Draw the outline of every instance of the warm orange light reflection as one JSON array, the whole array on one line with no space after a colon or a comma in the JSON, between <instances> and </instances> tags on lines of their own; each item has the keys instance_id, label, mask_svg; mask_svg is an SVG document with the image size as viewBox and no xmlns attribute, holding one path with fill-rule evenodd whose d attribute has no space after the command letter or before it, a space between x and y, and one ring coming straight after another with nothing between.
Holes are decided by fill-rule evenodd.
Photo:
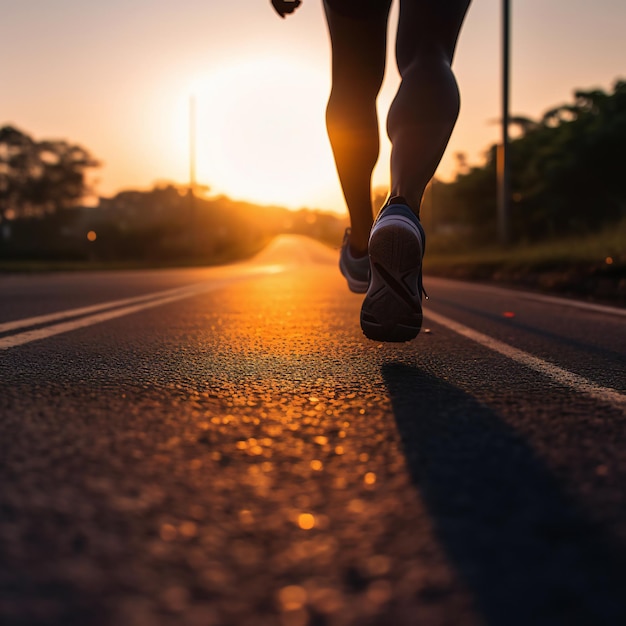
<instances>
[{"instance_id":1,"label":"warm orange light reflection","mask_svg":"<svg viewBox=\"0 0 626 626\"><path fill-rule=\"evenodd\" d=\"M365 484L370 485L376 484L375 483L377 479L376 474L372 472L369 472L365 474L364 479Z\"/></svg>"},{"instance_id":2,"label":"warm orange light reflection","mask_svg":"<svg viewBox=\"0 0 626 626\"><path fill-rule=\"evenodd\" d=\"M197 524L191 521L184 521L180 526L179 531L182 537L188 538L192 538L196 536L198 532Z\"/></svg>"},{"instance_id":3,"label":"warm orange light reflection","mask_svg":"<svg viewBox=\"0 0 626 626\"><path fill-rule=\"evenodd\" d=\"M291 585L281 589L278 594L278 599L284 611L294 611L299 609L307 602L307 593L305 589L299 586Z\"/></svg>"},{"instance_id":4,"label":"warm orange light reflection","mask_svg":"<svg viewBox=\"0 0 626 626\"><path fill-rule=\"evenodd\" d=\"M312 530L315 526L315 518L312 514L304 513L299 515L298 520L298 524L301 529L306 530Z\"/></svg>"}]
</instances>

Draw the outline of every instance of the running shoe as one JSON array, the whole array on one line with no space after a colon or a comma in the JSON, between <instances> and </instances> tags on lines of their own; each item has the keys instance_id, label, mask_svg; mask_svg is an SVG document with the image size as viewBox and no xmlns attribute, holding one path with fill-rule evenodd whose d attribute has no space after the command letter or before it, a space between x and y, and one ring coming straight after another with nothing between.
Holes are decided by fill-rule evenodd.
<instances>
[{"instance_id":1,"label":"running shoe","mask_svg":"<svg viewBox=\"0 0 626 626\"><path fill-rule=\"evenodd\" d=\"M340 253L339 266L342 275L346 278L350 290L355 293L366 293L368 288L370 273L370 263L368 255L360 258L356 258L352 256L349 246L350 228L347 228L344 235L344 239Z\"/></svg>"},{"instance_id":2,"label":"running shoe","mask_svg":"<svg viewBox=\"0 0 626 626\"><path fill-rule=\"evenodd\" d=\"M371 272L370 283L361 310L360 324L365 336L372 340L390 342L404 342L415 338L419 332L422 324L422 262L425 246L425 234L419 219L408 206L404 198L397 196L390 199L380 212L372 228L369 240L369 253Z\"/></svg>"}]
</instances>

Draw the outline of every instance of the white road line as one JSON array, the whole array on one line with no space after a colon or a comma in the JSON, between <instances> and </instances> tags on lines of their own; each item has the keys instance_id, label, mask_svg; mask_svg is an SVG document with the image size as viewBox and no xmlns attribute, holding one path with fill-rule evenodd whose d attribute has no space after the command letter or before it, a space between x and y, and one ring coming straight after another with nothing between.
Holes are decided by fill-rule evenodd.
<instances>
[{"instance_id":1,"label":"white road line","mask_svg":"<svg viewBox=\"0 0 626 626\"><path fill-rule=\"evenodd\" d=\"M104 310L137 303L159 297L164 297L188 290L190 287L184 287L144 295L100 303L99 304L62 311L8 322L0 324L0 333L3 333L24 328L40 325L89 314L99 312ZM191 287L195 287L198 285L192 285Z\"/></svg>"},{"instance_id":2,"label":"white road line","mask_svg":"<svg viewBox=\"0 0 626 626\"><path fill-rule=\"evenodd\" d=\"M0 350L11 348L82 328L144 310L196 295L203 292L211 291L223 286L223 283L213 283L202 288L188 289L181 292L150 300L145 302L106 311L67 322L63 322L42 328L20 333L0 339Z\"/></svg>"},{"instance_id":3,"label":"white road line","mask_svg":"<svg viewBox=\"0 0 626 626\"><path fill-rule=\"evenodd\" d=\"M31 330L0 338L0 350L4 350L89 326L175 301L216 290L237 282L248 279L253 276L274 274L285 269L281 266L261 266L257 268L247 268L241 274L220 279L216 279L210 283L202 283L189 286L138 297L108 302L80 309L74 309L36 318L21 320L22 326L17 326L18 322L13 322L15 329L40 323L56 321L95 311L95 314L66 322L54 324L38 329ZM118 306L125 303L130 306Z\"/></svg>"},{"instance_id":4,"label":"white road line","mask_svg":"<svg viewBox=\"0 0 626 626\"><path fill-rule=\"evenodd\" d=\"M614 389L601 386L583 377L493 338L483 334L453 320L427 309L424 314L427 318L469 339L505 356L510 359L537 371L562 385L583 393L596 399L622 409L626 408L626 396Z\"/></svg>"}]
</instances>

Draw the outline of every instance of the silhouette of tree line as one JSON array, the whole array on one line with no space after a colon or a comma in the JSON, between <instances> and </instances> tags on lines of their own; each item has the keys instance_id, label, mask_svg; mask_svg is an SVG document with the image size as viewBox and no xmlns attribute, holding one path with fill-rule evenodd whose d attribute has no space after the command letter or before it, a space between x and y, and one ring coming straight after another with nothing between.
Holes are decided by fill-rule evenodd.
<instances>
[{"instance_id":1,"label":"silhouette of tree line","mask_svg":"<svg viewBox=\"0 0 626 626\"><path fill-rule=\"evenodd\" d=\"M345 219L329 213L304 209L296 211L274 206L259 206L252 203L234 200L226 196L199 197L184 186L164 184L147 191L124 191L111 198L101 198L98 209L83 212L83 231L89 229L97 233L97 239L89 249L100 259L132 259L156 262L184 260L195 260L209 262L228 261L246 257L260 250L272 237L282 233L306 234L329 243L339 242L345 226Z\"/></svg>"},{"instance_id":2,"label":"silhouette of tree line","mask_svg":"<svg viewBox=\"0 0 626 626\"><path fill-rule=\"evenodd\" d=\"M512 122L519 130L519 135L511 143L512 225L516 241L533 241L557 238L565 235L598 230L626 218L626 81L617 81L609 94L601 89L575 91L573 102L549 110L538 120L521 117L512 118ZM490 242L496 240L496 186L497 147L493 144L488 151L485 165L468 167L463 155L459 155L459 171L452 183L435 182L435 222L466 233L471 242Z\"/></svg>"},{"instance_id":3,"label":"silhouette of tree line","mask_svg":"<svg viewBox=\"0 0 626 626\"><path fill-rule=\"evenodd\" d=\"M260 207L250 203L236 201L224 196L203 197L204 188L191 189L166 183L147 191L123 191L110 198L100 198L97 208L81 206L81 201L91 192L86 177L89 169L99 167L99 162L82 147L63 141L37 141L13 126L0 127L0 258L11 259L133 261L172 263L189 261L210 262L228 261L248 256L260 249L276 234L285 233L307 234L327 242L340 242L346 219L317 211L303 210L295 212L279 207Z\"/></svg>"},{"instance_id":4,"label":"silhouette of tree line","mask_svg":"<svg viewBox=\"0 0 626 626\"><path fill-rule=\"evenodd\" d=\"M217 261L243 257L261 248L274 235L285 232L305 233L331 243L339 243L346 220L330 214L304 210L297 212L278 207L263 207L222 197L207 197L200 191L165 183L149 191L124 191L111 198L101 198L97 208L80 207L81 200L90 193L86 173L100 164L85 148L63 141L37 141L11 125L0 128L0 257L166 261L193 259ZM517 241L544 240L603 228L626 218L626 81L617 81L611 93L600 90L575 91L573 103L550 109L537 121L522 116L511 119L520 132L511 145L513 235ZM496 241L496 145L490 147L483 166L470 166L463 154L458 155L459 167L454 182L435 181L424 199L423 218L431 232L446 232L453 243L460 238L472 244Z\"/></svg>"}]
</instances>

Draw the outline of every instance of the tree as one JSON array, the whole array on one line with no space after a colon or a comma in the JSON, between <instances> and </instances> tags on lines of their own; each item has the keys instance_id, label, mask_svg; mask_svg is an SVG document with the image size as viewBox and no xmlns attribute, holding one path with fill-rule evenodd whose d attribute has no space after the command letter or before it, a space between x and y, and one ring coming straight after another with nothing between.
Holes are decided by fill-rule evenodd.
<instances>
[{"instance_id":1,"label":"tree","mask_svg":"<svg viewBox=\"0 0 626 626\"><path fill-rule=\"evenodd\" d=\"M0 218L34 217L56 212L76 205L90 192L85 177L87 170L99 166L99 162L93 158L86 149L62 140L46 140L38 142L26 134L12 126L0 127Z\"/></svg>"},{"instance_id":2,"label":"tree","mask_svg":"<svg viewBox=\"0 0 626 626\"><path fill-rule=\"evenodd\" d=\"M511 142L511 176L513 208L513 229L516 240L535 240L556 237L572 233L585 233L617 222L626 217L626 184L623 179L626 163L626 81L617 81L611 94L598 89L575 92L573 102L549 109L538 122L519 115L511 121L520 129L520 135ZM487 153L486 163L482 167L460 168L455 181L446 185L440 192L445 195L442 219L452 225L474 229L474 241L492 239L495 232L496 150L493 145Z\"/></svg>"}]
</instances>

